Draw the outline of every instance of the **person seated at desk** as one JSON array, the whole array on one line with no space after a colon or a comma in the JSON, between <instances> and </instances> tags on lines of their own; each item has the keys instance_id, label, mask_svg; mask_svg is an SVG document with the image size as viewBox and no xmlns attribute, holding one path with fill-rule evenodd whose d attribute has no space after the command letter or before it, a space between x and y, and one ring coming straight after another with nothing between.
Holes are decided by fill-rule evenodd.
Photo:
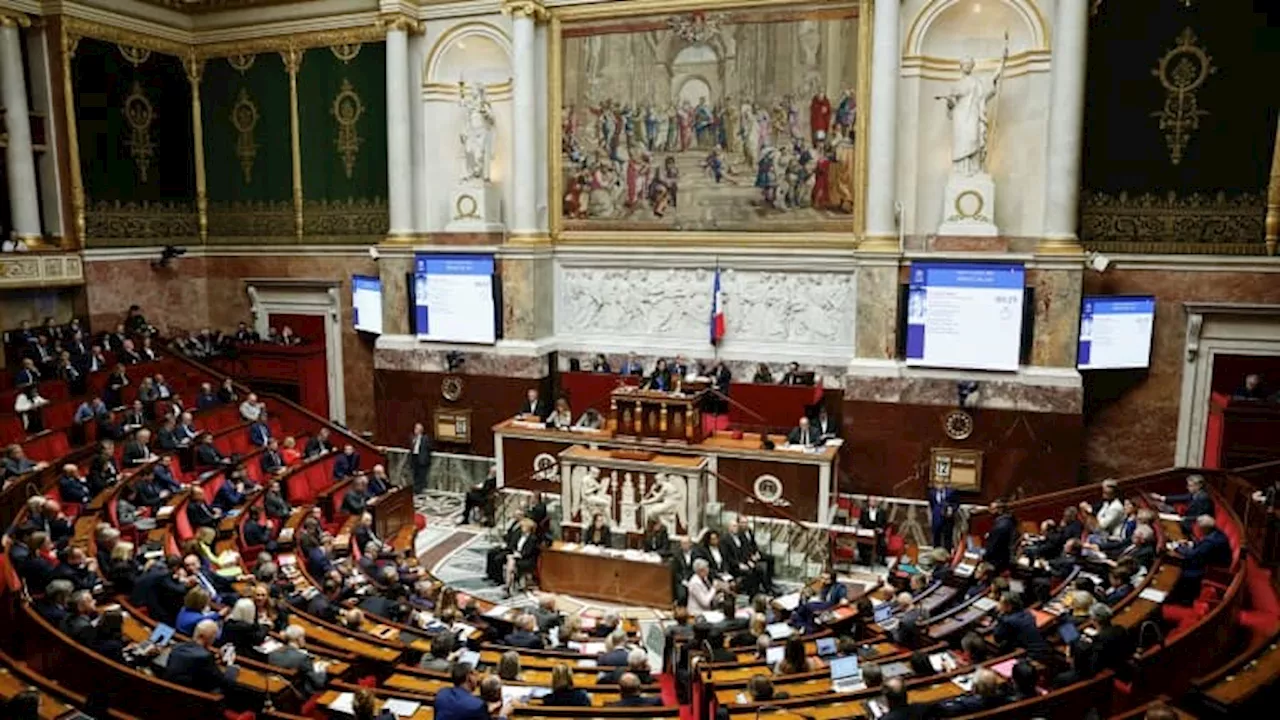
<instances>
[{"instance_id":1,"label":"person seated at desk","mask_svg":"<svg viewBox=\"0 0 1280 720\"><path fill-rule=\"evenodd\" d=\"M1180 600L1179 604L1188 604L1198 596L1201 583L1209 567L1229 567L1232 562L1232 549L1228 538L1221 530L1217 529L1214 517L1207 515L1201 515L1196 520L1196 540L1180 543L1177 553L1182 559L1182 570L1175 592L1170 594Z\"/></svg>"},{"instance_id":2,"label":"person seated at desk","mask_svg":"<svg viewBox=\"0 0 1280 720\"><path fill-rule=\"evenodd\" d=\"M534 534L537 526L533 519L525 518L520 525L520 535L506 557L505 585L510 591L525 574L532 571L536 567L539 550L539 544Z\"/></svg>"},{"instance_id":3,"label":"person seated at desk","mask_svg":"<svg viewBox=\"0 0 1280 720\"><path fill-rule=\"evenodd\" d=\"M170 652L168 659L160 676L165 680L200 691L226 693L233 688L239 669L233 656L224 671L217 666L212 649L219 632L217 622L205 619L196 625L192 633L192 641L178 644Z\"/></svg>"},{"instance_id":4,"label":"person seated at desk","mask_svg":"<svg viewBox=\"0 0 1280 720\"><path fill-rule=\"evenodd\" d=\"M178 614L175 628L178 633L185 635L191 635L200 622L207 620L217 623L222 617L212 609L210 593L202 587L192 587L185 595L183 607Z\"/></svg>"},{"instance_id":5,"label":"person seated at desk","mask_svg":"<svg viewBox=\"0 0 1280 720\"><path fill-rule=\"evenodd\" d=\"M480 676L474 670L470 663L462 662L455 662L450 670L452 686L437 692L433 705L433 716L435 720L490 720L492 716L485 701L476 694L480 683ZM510 706L504 705L496 717L505 718L510 715Z\"/></svg>"},{"instance_id":6,"label":"person seated at desk","mask_svg":"<svg viewBox=\"0 0 1280 720\"><path fill-rule=\"evenodd\" d=\"M602 353L598 353L593 357L591 364L591 373L610 374L612 373L612 369L606 356Z\"/></svg>"},{"instance_id":7,"label":"person seated at desk","mask_svg":"<svg viewBox=\"0 0 1280 720\"><path fill-rule=\"evenodd\" d=\"M585 690L574 687L573 672L567 664L560 662L553 666L551 674L551 692L542 698L542 705L550 707L589 707L591 703L590 697Z\"/></svg>"},{"instance_id":8,"label":"person seated at desk","mask_svg":"<svg viewBox=\"0 0 1280 720\"><path fill-rule=\"evenodd\" d=\"M638 648L630 650L627 654L626 666L615 666L611 671L601 674L597 680L597 684L618 684L624 674L632 674L636 676L642 685L649 685L656 682L650 671L647 652L643 649Z\"/></svg>"},{"instance_id":9,"label":"person seated at desk","mask_svg":"<svg viewBox=\"0 0 1280 720\"><path fill-rule=\"evenodd\" d=\"M464 505L459 521L462 524L469 524L472 510L481 510L484 522L488 526L490 519L487 512L490 500L496 492L496 480L497 470L496 466L490 466L486 478L482 483L473 485L466 491Z\"/></svg>"},{"instance_id":10,"label":"person seated at desk","mask_svg":"<svg viewBox=\"0 0 1280 720\"><path fill-rule=\"evenodd\" d=\"M573 424L573 416L568 402L564 397L556 399L554 409L546 418L546 424L549 429L553 429L565 431L569 430Z\"/></svg>"},{"instance_id":11,"label":"person seated at desk","mask_svg":"<svg viewBox=\"0 0 1280 720\"><path fill-rule=\"evenodd\" d=\"M591 524L584 530L583 539L584 544L611 547L611 530L604 516L599 513L597 513L592 516Z\"/></svg>"},{"instance_id":12,"label":"person seated at desk","mask_svg":"<svg viewBox=\"0 0 1280 720\"><path fill-rule=\"evenodd\" d=\"M774 384L772 373L769 367L766 363L759 363L752 377L752 383L759 384Z\"/></svg>"},{"instance_id":13,"label":"person seated at desk","mask_svg":"<svg viewBox=\"0 0 1280 720\"><path fill-rule=\"evenodd\" d=\"M645 696L641 694L642 681L634 674L629 672L623 674L619 680L619 689L620 699L606 705L610 707L629 707L662 706L662 698L654 696Z\"/></svg>"},{"instance_id":14,"label":"person seated at desk","mask_svg":"<svg viewBox=\"0 0 1280 720\"><path fill-rule=\"evenodd\" d=\"M249 442L254 447L265 447L272 438L270 427L268 424L267 411L263 410L255 421L249 426Z\"/></svg>"},{"instance_id":15,"label":"person seated at desk","mask_svg":"<svg viewBox=\"0 0 1280 720\"><path fill-rule=\"evenodd\" d=\"M539 421L543 421L548 416L548 411L545 402L540 399L538 389L534 388L529 388L526 392L526 399L517 412L517 417L521 417L525 419L535 418Z\"/></svg>"},{"instance_id":16,"label":"person seated at desk","mask_svg":"<svg viewBox=\"0 0 1280 720\"><path fill-rule=\"evenodd\" d=\"M820 440L824 442L830 439L836 439L839 435L839 425L834 419L830 417L825 407L820 408L816 422L812 424L814 429L819 433Z\"/></svg>"},{"instance_id":17,"label":"person seated at desk","mask_svg":"<svg viewBox=\"0 0 1280 720\"><path fill-rule=\"evenodd\" d=\"M79 473L78 467L73 464L63 465L63 471L58 481L59 497L62 503L85 504L92 500L94 494Z\"/></svg>"},{"instance_id":18,"label":"person seated at desk","mask_svg":"<svg viewBox=\"0 0 1280 720\"><path fill-rule=\"evenodd\" d=\"M330 436L330 432L328 428L323 427L318 430L317 434L309 439L304 449L304 458L309 459L317 457L333 451L334 447L329 440Z\"/></svg>"},{"instance_id":19,"label":"person seated at desk","mask_svg":"<svg viewBox=\"0 0 1280 720\"><path fill-rule=\"evenodd\" d=\"M1192 532L1192 527L1198 517L1205 515L1214 517L1216 508L1213 500L1206 488L1203 476L1196 474L1187 476L1186 483L1187 493L1175 495L1163 495L1152 493L1151 497L1159 502L1171 505L1182 504L1186 505L1181 524L1184 534L1190 536Z\"/></svg>"},{"instance_id":20,"label":"person seated at desk","mask_svg":"<svg viewBox=\"0 0 1280 720\"><path fill-rule=\"evenodd\" d=\"M976 673L972 692L937 704L932 709L932 714L941 717L954 717L973 714L1004 705L1009 701L1001 692L1001 680L999 675L986 668L981 668Z\"/></svg>"},{"instance_id":21,"label":"person seated at desk","mask_svg":"<svg viewBox=\"0 0 1280 720\"><path fill-rule=\"evenodd\" d=\"M789 445L797 446L810 447L816 446L822 443L820 433L811 427L808 417L800 417L798 426L792 429L788 436L787 441Z\"/></svg>"},{"instance_id":22,"label":"person seated at desk","mask_svg":"<svg viewBox=\"0 0 1280 720\"><path fill-rule=\"evenodd\" d=\"M790 362L787 371L783 376L779 384L784 385L807 385L812 384L807 373L800 373L798 362Z\"/></svg>"},{"instance_id":23,"label":"person seated at desk","mask_svg":"<svg viewBox=\"0 0 1280 720\"><path fill-rule=\"evenodd\" d=\"M1255 373L1250 373L1245 376L1241 385L1232 392L1232 400L1265 400L1267 397L1267 393L1262 383L1260 375Z\"/></svg>"},{"instance_id":24,"label":"person seated at desk","mask_svg":"<svg viewBox=\"0 0 1280 720\"><path fill-rule=\"evenodd\" d=\"M213 469L230 465L233 461L221 453L214 444L214 438L212 433L206 432L201 436L201 440L195 451L195 465L199 468L206 471Z\"/></svg>"},{"instance_id":25,"label":"person seated at desk","mask_svg":"<svg viewBox=\"0 0 1280 720\"><path fill-rule=\"evenodd\" d=\"M605 422L604 418L599 411L594 408L588 408L579 418L575 424L575 427L593 430L603 429Z\"/></svg>"},{"instance_id":26,"label":"person seated at desk","mask_svg":"<svg viewBox=\"0 0 1280 720\"><path fill-rule=\"evenodd\" d=\"M648 518L646 526L642 549L646 552L656 553L664 557L669 557L671 553L669 535L666 525L657 518Z\"/></svg>"},{"instance_id":27,"label":"person seated at desk","mask_svg":"<svg viewBox=\"0 0 1280 720\"><path fill-rule=\"evenodd\" d=\"M626 361L619 370L619 375L630 376L643 376L644 372L643 366L638 360L634 352L629 352Z\"/></svg>"},{"instance_id":28,"label":"person seated at desk","mask_svg":"<svg viewBox=\"0 0 1280 720\"><path fill-rule=\"evenodd\" d=\"M203 488L199 486L192 486L188 500L186 509L188 520L193 528L202 527L216 528L222 515L222 511L210 505L207 501Z\"/></svg>"},{"instance_id":29,"label":"person seated at desk","mask_svg":"<svg viewBox=\"0 0 1280 720\"><path fill-rule=\"evenodd\" d=\"M368 491L368 478L362 473L355 476L350 487L345 492L341 506L341 512L350 515L359 516L364 513L370 498Z\"/></svg>"},{"instance_id":30,"label":"person seated at desk","mask_svg":"<svg viewBox=\"0 0 1280 720\"><path fill-rule=\"evenodd\" d=\"M761 553L752 531L734 518L727 525L724 545L730 556L729 562L731 566L728 571L738 578L743 592L753 596L757 587L762 587L769 592L773 593L773 558Z\"/></svg>"},{"instance_id":31,"label":"person seated at desk","mask_svg":"<svg viewBox=\"0 0 1280 720\"><path fill-rule=\"evenodd\" d=\"M1265 489L1256 491L1251 495L1251 499L1256 502L1263 504L1268 509L1275 509L1280 506L1280 474L1276 474L1271 485Z\"/></svg>"},{"instance_id":32,"label":"person seated at desk","mask_svg":"<svg viewBox=\"0 0 1280 720\"><path fill-rule=\"evenodd\" d=\"M333 479L336 481L357 474L360 468L361 460L360 456L356 451L352 444L344 445L342 453L335 459L333 469Z\"/></svg>"},{"instance_id":33,"label":"person seated at desk","mask_svg":"<svg viewBox=\"0 0 1280 720\"><path fill-rule=\"evenodd\" d=\"M870 565L875 558L883 558L886 550L884 533L888 523L888 516L886 511L878 506L880 501L878 497L869 495L857 523L859 529L870 530L875 533L876 540L873 559L871 548L864 544L859 544L859 554L864 564Z\"/></svg>"},{"instance_id":34,"label":"person seated at desk","mask_svg":"<svg viewBox=\"0 0 1280 720\"><path fill-rule=\"evenodd\" d=\"M522 613L515 620L512 631L503 637L502 643L513 647L529 649L543 649L546 645L545 641L537 632L537 620L532 614Z\"/></svg>"},{"instance_id":35,"label":"person seated at desk","mask_svg":"<svg viewBox=\"0 0 1280 720\"><path fill-rule=\"evenodd\" d=\"M999 613L992 636L1003 654L1020 648L1026 651L1031 658L1043 662L1052 660L1054 653L1036 625L1035 617L1024 607L1019 597L1011 592L1006 592L1000 597L997 609Z\"/></svg>"},{"instance_id":36,"label":"person seated at desk","mask_svg":"<svg viewBox=\"0 0 1280 720\"><path fill-rule=\"evenodd\" d=\"M704 557L696 557L693 562L693 575L683 583L687 590L687 610L690 616L696 617L718 609L718 599L727 589L727 585L721 580L713 580L711 574L711 566L709 560Z\"/></svg>"},{"instance_id":37,"label":"person seated at desk","mask_svg":"<svg viewBox=\"0 0 1280 720\"><path fill-rule=\"evenodd\" d=\"M676 383L665 359L659 358L656 362L652 373L647 377L642 385L643 389L650 390L664 391L668 392L673 390Z\"/></svg>"},{"instance_id":38,"label":"person seated at desk","mask_svg":"<svg viewBox=\"0 0 1280 720\"><path fill-rule=\"evenodd\" d=\"M882 686L885 712L878 720L920 720L928 716L929 705L920 703L910 703L904 684L903 677L894 677L884 682Z\"/></svg>"}]
</instances>

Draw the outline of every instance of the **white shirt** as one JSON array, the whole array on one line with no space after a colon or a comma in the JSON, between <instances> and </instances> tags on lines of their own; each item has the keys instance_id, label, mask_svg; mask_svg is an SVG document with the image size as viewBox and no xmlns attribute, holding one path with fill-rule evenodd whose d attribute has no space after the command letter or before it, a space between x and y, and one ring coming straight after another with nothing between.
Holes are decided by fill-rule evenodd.
<instances>
[{"instance_id":1,"label":"white shirt","mask_svg":"<svg viewBox=\"0 0 1280 720\"><path fill-rule=\"evenodd\" d=\"M1114 498L1110 500L1104 500L1097 510L1096 517L1099 530L1105 532L1112 538L1118 538L1122 531L1125 515L1123 503L1120 499Z\"/></svg>"},{"instance_id":2,"label":"white shirt","mask_svg":"<svg viewBox=\"0 0 1280 720\"><path fill-rule=\"evenodd\" d=\"M714 601L716 596L716 592L710 578L705 579L696 574L687 581L688 597L687 610L691 616L697 616L715 609Z\"/></svg>"}]
</instances>

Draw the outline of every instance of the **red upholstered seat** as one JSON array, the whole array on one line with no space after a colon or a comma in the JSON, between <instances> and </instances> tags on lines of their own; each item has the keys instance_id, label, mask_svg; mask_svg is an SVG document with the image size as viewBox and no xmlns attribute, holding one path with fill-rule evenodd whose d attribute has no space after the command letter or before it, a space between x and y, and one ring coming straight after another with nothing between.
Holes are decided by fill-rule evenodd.
<instances>
[{"instance_id":1,"label":"red upholstered seat","mask_svg":"<svg viewBox=\"0 0 1280 720\"><path fill-rule=\"evenodd\" d=\"M186 512L187 507L185 501L176 508L174 515L174 523L177 539L183 542L195 536L192 528Z\"/></svg>"}]
</instances>

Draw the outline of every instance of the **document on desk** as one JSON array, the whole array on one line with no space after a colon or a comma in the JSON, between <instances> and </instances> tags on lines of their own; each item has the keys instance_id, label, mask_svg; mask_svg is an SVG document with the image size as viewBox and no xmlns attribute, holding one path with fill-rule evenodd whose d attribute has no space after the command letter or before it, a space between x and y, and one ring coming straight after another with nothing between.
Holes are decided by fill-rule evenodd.
<instances>
[{"instance_id":1,"label":"document on desk","mask_svg":"<svg viewBox=\"0 0 1280 720\"><path fill-rule=\"evenodd\" d=\"M1157 603L1163 603L1166 599L1168 592L1153 588L1145 588L1140 592L1139 597L1146 600Z\"/></svg>"},{"instance_id":2,"label":"document on desk","mask_svg":"<svg viewBox=\"0 0 1280 720\"><path fill-rule=\"evenodd\" d=\"M332 711L349 715L354 715L354 693L346 692L340 694L327 706Z\"/></svg>"},{"instance_id":3,"label":"document on desk","mask_svg":"<svg viewBox=\"0 0 1280 720\"><path fill-rule=\"evenodd\" d=\"M381 709L397 717L411 717L415 715L421 707L420 703L399 699L387 699Z\"/></svg>"},{"instance_id":4,"label":"document on desk","mask_svg":"<svg viewBox=\"0 0 1280 720\"><path fill-rule=\"evenodd\" d=\"M800 605L800 592L795 592L780 596L774 600L774 604L786 611L793 611Z\"/></svg>"}]
</instances>

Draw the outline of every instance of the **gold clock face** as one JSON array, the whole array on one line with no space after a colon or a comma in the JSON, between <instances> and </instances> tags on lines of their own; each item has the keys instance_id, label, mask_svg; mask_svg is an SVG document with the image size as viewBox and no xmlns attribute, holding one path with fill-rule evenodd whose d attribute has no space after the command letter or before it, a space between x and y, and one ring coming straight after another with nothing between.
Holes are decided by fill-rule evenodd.
<instances>
[{"instance_id":1,"label":"gold clock face","mask_svg":"<svg viewBox=\"0 0 1280 720\"><path fill-rule=\"evenodd\" d=\"M441 394L446 400L453 401L457 401L461 396L463 392L464 386L463 380L457 376L450 375L444 378L441 385Z\"/></svg>"},{"instance_id":2,"label":"gold clock face","mask_svg":"<svg viewBox=\"0 0 1280 720\"><path fill-rule=\"evenodd\" d=\"M944 430L948 437L954 440L964 440L971 436L974 429L974 421L971 415L963 410L956 410L950 412L944 417L943 422Z\"/></svg>"}]
</instances>

